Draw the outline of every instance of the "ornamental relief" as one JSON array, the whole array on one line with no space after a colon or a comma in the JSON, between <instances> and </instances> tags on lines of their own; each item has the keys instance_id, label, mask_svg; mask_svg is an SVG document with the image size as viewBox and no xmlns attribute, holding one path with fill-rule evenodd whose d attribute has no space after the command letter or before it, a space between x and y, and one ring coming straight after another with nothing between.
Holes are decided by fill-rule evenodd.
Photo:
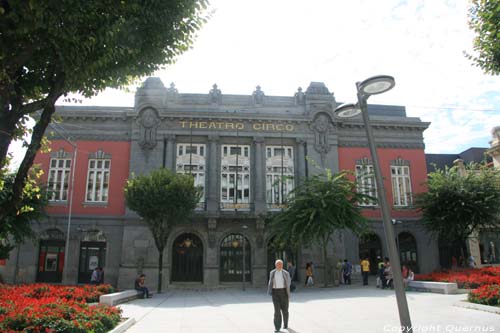
<instances>
[{"instance_id":1,"label":"ornamental relief","mask_svg":"<svg viewBox=\"0 0 500 333\"><path fill-rule=\"evenodd\" d=\"M314 131L315 137L314 147L316 151L320 154L323 167L327 155L331 149L331 145L329 143L329 136L334 133L335 127L330 118L327 114L323 113L318 113L315 119L311 125L312 130Z\"/></svg>"},{"instance_id":2,"label":"ornamental relief","mask_svg":"<svg viewBox=\"0 0 500 333\"><path fill-rule=\"evenodd\" d=\"M139 146L143 149L151 149L155 147L157 143L156 139L157 137L157 129L161 121L157 114L156 110L149 108L145 108L140 112L139 116L136 121L139 126L139 138L138 142Z\"/></svg>"}]
</instances>

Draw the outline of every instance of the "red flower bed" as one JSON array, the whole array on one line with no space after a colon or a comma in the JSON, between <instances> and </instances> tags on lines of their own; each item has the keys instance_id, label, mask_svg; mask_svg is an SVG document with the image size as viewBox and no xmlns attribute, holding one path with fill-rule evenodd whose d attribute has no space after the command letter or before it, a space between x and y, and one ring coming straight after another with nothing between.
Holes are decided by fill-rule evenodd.
<instances>
[{"instance_id":1,"label":"red flower bed","mask_svg":"<svg viewBox=\"0 0 500 333\"><path fill-rule=\"evenodd\" d=\"M90 306L86 303L97 302L100 295L114 291L110 285L76 287L72 286L59 286L40 284L12 286L0 284L0 332L11 333L15 332L74 333L104 333L115 327L120 320L120 310L116 308L107 306Z\"/></svg>"},{"instance_id":2,"label":"red flower bed","mask_svg":"<svg viewBox=\"0 0 500 333\"><path fill-rule=\"evenodd\" d=\"M471 291L468 296L468 300L471 302L480 304L496 306L500 306L500 285L484 285Z\"/></svg>"},{"instance_id":3,"label":"red flower bed","mask_svg":"<svg viewBox=\"0 0 500 333\"><path fill-rule=\"evenodd\" d=\"M472 289L468 295L468 299L470 302L487 305L500 306L500 267L484 267L486 268L474 269L470 269L455 271L435 272L428 274L417 275L416 280L426 281L449 282L456 282L459 288L465 288Z\"/></svg>"},{"instance_id":4,"label":"red flower bed","mask_svg":"<svg viewBox=\"0 0 500 333\"><path fill-rule=\"evenodd\" d=\"M422 281L452 282L456 282L459 288L474 289L484 285L500 285L500 267L484 267L486 268L474 269L468 269L457 271L434 272L429 274L424 274L416 275L415 279Z\"/></svg>"}]
</instances>

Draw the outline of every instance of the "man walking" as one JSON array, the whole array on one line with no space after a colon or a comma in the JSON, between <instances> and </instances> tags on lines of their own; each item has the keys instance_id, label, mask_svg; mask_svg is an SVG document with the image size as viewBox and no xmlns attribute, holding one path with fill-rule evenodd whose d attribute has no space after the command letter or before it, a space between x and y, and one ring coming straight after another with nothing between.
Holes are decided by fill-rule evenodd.
<instances>
[{"instance_id":1,"label":"man walking","mask_svg":"<svg viewBox=\"0 0 500 333\"><path fill-rule=\"evenodd\" d=\"M368 285L368 277L370 270L370 263L367 257L365 257L360 263L362 271L363 283L364 286Z\"/></svg>"},{"instance_id":2,"label":"man walking","mask_svg":"<svg viewBox=\"0 0 500 333\"><path fill-rule=\"evenodd\" d=\"M283 270L283 261L278 259L275 263L275 269L270 272L270 277L268 285L268 294L272 295L272 299L274 307L274 320L275 332L280 332L281 325L283 316L283 327L286 331L288 327L288 319L289 315L288 311L290 294L290 289L291 279L289 273L285 270Z\"/></svg>"},{"instance_id":3,"label":"man walking","mask_svg":"<svg viewBox=\"0 0 500 333\"><path fill-rule=\"evenodd\" d=\"M351 281L352 265L346 258L344 261L344 262L342 270L343 270L343 275L344 283L347 285L351 285Z\"/></svg>"}]
</instances>

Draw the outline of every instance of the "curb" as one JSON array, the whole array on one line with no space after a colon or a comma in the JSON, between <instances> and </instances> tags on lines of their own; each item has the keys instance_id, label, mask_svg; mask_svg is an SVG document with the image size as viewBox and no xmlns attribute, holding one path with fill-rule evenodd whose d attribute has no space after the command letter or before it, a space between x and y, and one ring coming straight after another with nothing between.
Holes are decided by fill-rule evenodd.
<instances>
[{"instance_id":1,"label":"curb","mask_svg":"<svg viewBox=\"0 0 500 333\"><path fill-rule=\"evenodd\" d=\"M129 318L125 321L120 324L110 331L107 332L109 333L122 333L124 332L133 325L134 325L136 321L135 320L132 316L131 318Z\"/></svg>"},{"instance_id":2,"label":"curb","mask_svg":"<svg viewBox=\"0 0 500 333\"><path fill-rule=\"evenodd\" d=\"M479 304L476 304L465 301L461 301L454 303L453 306L464 308L471 309L488 312L498 314L500 315L500 307L495 306L491 306Z\"/></svg>"}]
</instances>

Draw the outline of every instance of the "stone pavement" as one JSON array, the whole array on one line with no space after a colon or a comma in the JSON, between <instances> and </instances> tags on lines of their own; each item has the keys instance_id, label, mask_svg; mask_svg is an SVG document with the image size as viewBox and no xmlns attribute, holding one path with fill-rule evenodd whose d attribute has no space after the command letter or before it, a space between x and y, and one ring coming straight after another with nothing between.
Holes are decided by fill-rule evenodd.
<instances>
[{"instance_id":1,"label":"stone pavement","mask_svg":"<svg viewBox=\"0 0 500 333\"><path fill-rule=\"evenodd\" d=\"M163 294L155 294L152 299L137 300L121 305L124 317L134 317L137 322L126 333L188 333L193 332L224 333L228 332L249 333L273 332L273 307L271 299L264 289L248 289L244 291L237 289L225 289L209 291L180 290L170 290ZM394 291L376 289L373 285L368 287L356 286L344 286L325 289L321 288L299 289L291 295L289 333L343 332L398 332L399 320ZM500 332L500 315L452 306L455 302L465 299L466 295L445 295L429 293L408 292L407 296L413 325L415 332Z\"/></svg>"}]
</instances>

